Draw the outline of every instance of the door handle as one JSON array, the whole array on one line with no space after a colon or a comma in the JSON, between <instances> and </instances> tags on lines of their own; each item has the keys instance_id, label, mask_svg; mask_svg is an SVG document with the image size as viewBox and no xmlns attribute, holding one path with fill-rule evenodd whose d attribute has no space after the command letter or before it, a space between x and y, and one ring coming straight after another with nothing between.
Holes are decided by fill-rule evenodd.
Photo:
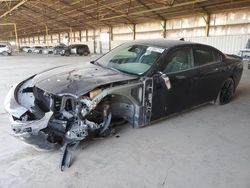
<instances>
[{"instance_id":1,"label":"door handle","mask_svg":"<svg viewBox=\"0 0 250 188\"><path fill-rule=\"evenodd\" d=\"M215 71L218 72L225 72L225 69L221 68L215 68Z\"/></svg>"},{"instance_id":2,"label":"door handle","mask_svg":"<svg viewBox=\"0 0 250 188\"><path fill-rule=\"evenodd\" d=\"M180 75L175 76L176 79L186 79L186 76Z\"/></svg>"}]
</instances>

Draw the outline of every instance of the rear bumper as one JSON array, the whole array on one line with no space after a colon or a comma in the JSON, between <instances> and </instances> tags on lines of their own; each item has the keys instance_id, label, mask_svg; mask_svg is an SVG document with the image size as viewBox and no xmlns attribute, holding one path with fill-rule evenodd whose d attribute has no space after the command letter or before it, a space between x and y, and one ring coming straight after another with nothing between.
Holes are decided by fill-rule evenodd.
<instances>
[{"instance_id":1,"label":"rear bumper","mask_svg":"<svg viewBox=\"0 0 250 188\"><path fill-rule=\"evenodd\" d=\"M233 76L235 83L235 89L237 87L241 79L243 72L243 62L242 62L240 63L239 63L234 71L234 76Z\"/></svg>"}]
</instances>

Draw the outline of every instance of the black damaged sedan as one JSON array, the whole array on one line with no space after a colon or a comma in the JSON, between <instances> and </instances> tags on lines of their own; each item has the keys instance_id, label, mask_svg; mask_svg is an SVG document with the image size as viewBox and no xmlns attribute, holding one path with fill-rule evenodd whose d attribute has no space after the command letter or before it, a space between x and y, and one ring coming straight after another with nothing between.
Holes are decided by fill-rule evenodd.
<instances>
[{"instance_id":1,"label":"black damaged sedan","mask_svg":"<svg viewBox=\"0 0 250 188\"><path fill-rule=\"evenodd\" d=\"M110 134L115 124L125 121L130 123L135 129L149 124L157 120L199 105L211 102L215 102L219 104L228 104L234 96L236 88L240 81L243 69L243 64L241 60L224 54L211 46L180 41L163 40L153 40L135 41L123 44L93 62L60 67L48 70L35 75L21 82L11 89L6 98L5 107L11 117L11 125L15 136L19 137L23 140L38 147L47 149L57 145L61 146L63 153L60 163L62 169L70 164L71 155L67 148L76 146L82 141L91 136L106 136Z\"/></svg>"}]
</instances>

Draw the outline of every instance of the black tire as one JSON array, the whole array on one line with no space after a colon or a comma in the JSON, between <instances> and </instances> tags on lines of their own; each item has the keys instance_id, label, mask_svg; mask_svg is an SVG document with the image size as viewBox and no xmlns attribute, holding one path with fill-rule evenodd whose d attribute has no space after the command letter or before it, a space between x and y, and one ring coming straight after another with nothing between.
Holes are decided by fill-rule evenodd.
<instances>
[{"instance_id":1,"label":"black tire","mask_svg":"<svg viewBox=\"0 0 250 188\"><path fill-rule=\"evenodd\" d=\"M28 53L32 53L32 51L30 50L28 50Z\"/></svg>"},{"instance_id":2,"label":"black tire","mask_svg":"<svg viewBox=\"0 0 250 188\"><path fill-rule=\"evenodd\" d=\"M224 83L219 93L218 99L218 103L221 105L222 105L226 104L230 102L234 96L235 91L235 87L234 80L231 78L227 78Z\"/></svg>"},{"instance_id":3,"label":"black tire","mask_svg":"<svg viewBox=\"0 0 250 188\"><path fill-rule=\"evenodd\" d=\"M5 51L1 53L5 56L8 56L9 55L8 52Z\"/></svg>"},{"instance_id":4,"label":"black tire","mask_svg":"<svg viewBox=\"0 0 250 188\"><path fill-rule=\"evenodd\" d=\"M84 52L83 56L84 54L84 56L88 56L89 53L88 52Z\"/></svg>"},{"instance_id":5,"label":"black tire","mask_svg":"<svg viewBox=\"0 0 250 188\"><path fill-rule=\"evenodd\" d=\"M39 50L39 54L42 54L42 50Z\"/></svg>"},{"instance_id":6,"label":"black tire","mask_svg":"<svg viewBox=\"0 0 250 188\"><path fill-rule=\"evenodd\" d=\"M77 54L81 56L84 55L84 49L80 47L78 47L77 50Z\"/></svg>"},{"instance_id":7,"label":"black tire","mask_svg":"<svg viewBox=\"0 0 250 188\"><path fill-rule=\"evenodd\" d=\"M69 51L65 51L64 55L66 56L70 56L70 52Z\"/></svg>"}]
</instances>

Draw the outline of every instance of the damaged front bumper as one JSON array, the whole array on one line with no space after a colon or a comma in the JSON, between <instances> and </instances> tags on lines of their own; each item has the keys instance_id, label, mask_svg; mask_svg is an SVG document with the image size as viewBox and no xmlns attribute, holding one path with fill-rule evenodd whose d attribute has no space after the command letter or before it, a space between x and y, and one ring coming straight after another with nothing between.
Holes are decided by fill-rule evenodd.
<instances>
[{"instance_id":1,"label":"damaged front bumper","mask_svg":"<svg viewBox=\"0 0 250 188\"><path fill-rule=\"evenodd\" d=\"M53 112L49 112L45 113L44 117L38 120L33 120L29 121L24 119L20 120L23 115L29 111L28 109L22 106L17 102L16 97L16 90L18 86L19 85L16 85L11 88L6 97L4 103L6 111L10 114L10 119L12 132L11 135L25 142L30 145L33 145L36 149L43 150L50 150L55 147L55 144L51 143L47 141L47 135L41 131L42 129L46 128L50 119L53 114Z\"/></svg>"},{"instance_id":2,"label":"damaged front bumper","mask_svg":"<svg viewBox=\"0 0 250 188\"><path fill-rule=\"evenodd\" d=\"M10 115L11 127L13 131L12 135L31 145L40 150L51 150L56 146L60 146L63 152L60 163L60 167L62 170L65 166L69 167L70 163L71 155L68 151L68 147L77 146L79 142L85 139L90 135L106 135L109 130L109 127L111 123L111 114L108 104L103 104L101 108L96 109L97 111L92 113L97 115L97 122L89 116L90 112L95 110L96 104L84 96L79 98L67 95L57 96L48 93L34 86L32 78L25 81L11 88L5 100L5 109Z\"/></svg>"},{"instance_id":3,"label":"damaged front bumper","mask_svg":"<svg viewBox=\"0 0 250 188\"><path fill-rule=\"evenodd\" d=\"M13 132L14 130L15 136L27 137L29 135L38 135L39 131L47 127L47 125L53 113L51 112L47 112L49 113L45 113L45 115L42 119L33 121L26 121L14 120L12 116L11 119L11 125Z\"/></svg>"}]
</instances>

